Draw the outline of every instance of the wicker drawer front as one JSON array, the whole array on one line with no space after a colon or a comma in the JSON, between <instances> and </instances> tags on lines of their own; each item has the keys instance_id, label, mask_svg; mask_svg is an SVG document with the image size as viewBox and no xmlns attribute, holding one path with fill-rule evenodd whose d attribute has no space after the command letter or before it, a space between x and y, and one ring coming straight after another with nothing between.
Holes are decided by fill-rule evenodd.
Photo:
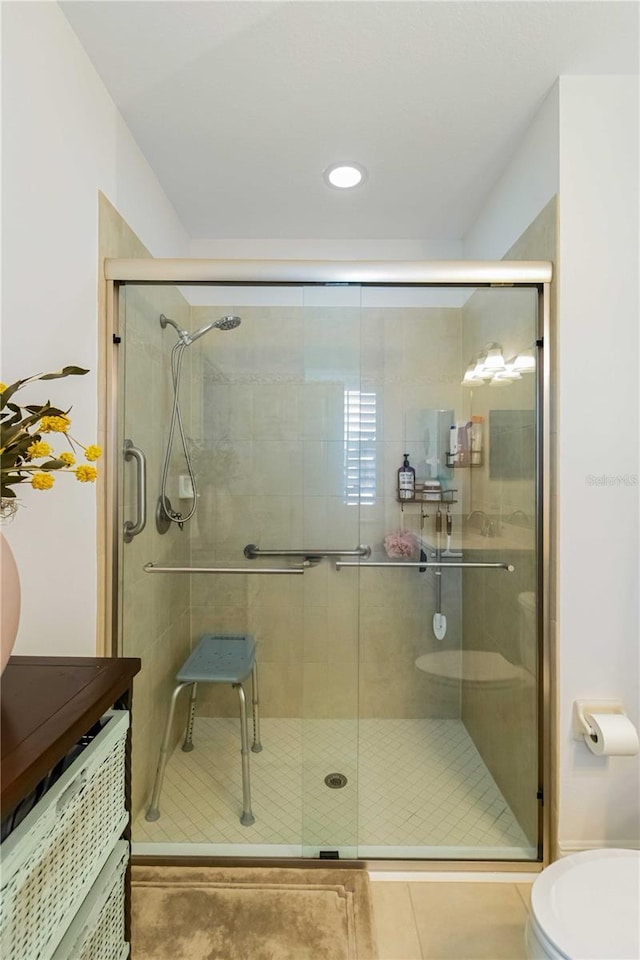
<instances>
[{"instance_id":1,"label":"wicker drawer front","mask_svg":"<svg viewBox=\"0 0 640 960\"><path fill-rule=\"evenodd\" d=\"M129 955L129 946L125 939L125 877L129 856L129 844L120 840L112 853L51 960L122 960Z\"/></svg>"},{"instance_id":2,"label":"wicker drawer front","mask_svg":"<svg viewBox=\"0 0 640 960\"><path fill-rule=\"evenodd\" d=\"M128 821L125 803L125 744L129 721L128 711L113 711L102 730L2 845L1 950L2 960L49 960L121 835Z\"/></svg>"}]
</instances>

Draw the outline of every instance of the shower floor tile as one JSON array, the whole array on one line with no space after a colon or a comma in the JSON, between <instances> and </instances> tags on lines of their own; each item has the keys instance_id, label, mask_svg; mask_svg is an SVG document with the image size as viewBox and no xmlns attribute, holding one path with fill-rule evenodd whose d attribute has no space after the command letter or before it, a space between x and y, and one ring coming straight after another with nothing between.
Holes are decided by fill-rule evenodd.
<instances>
[{"instance_id":1,"label":"shower floor tile","mask_svg":"<svg viewBox=\"0 0 640 960\"><path fill-rule=\"evenodd\" d=\"M442 848L444 856L475 848L492 850L528 849L530 845L460 720L328 720L262 719L262 753L251 753L252 808L257 821L249 828L238 823L241 810L240 738L238 721L230 718L197 718L195 726L193 751L184 754L178 745L168 762L160 805L161 819L149 824L142 813L134 823L133 838L136 843L174 843L302 845L312 856L314 847L348 850L355 856L359 847L366 849L366 856L386 856L381 847L394 848L393 856L413 848ZM346 786L331 790L323 780L331 772L347 776Z\"/></svg>"}]
</instances>

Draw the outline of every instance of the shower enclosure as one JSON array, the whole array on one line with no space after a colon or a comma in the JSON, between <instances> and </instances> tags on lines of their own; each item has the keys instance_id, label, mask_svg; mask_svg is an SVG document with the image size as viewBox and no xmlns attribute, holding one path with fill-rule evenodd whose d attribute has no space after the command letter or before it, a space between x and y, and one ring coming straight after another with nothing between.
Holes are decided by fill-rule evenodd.
<instances>
[{"instance_id":1,"label":"shower enclosure","mask_svg":"<svg viewBox=\"0 0 640 960\"><path fill-rule=\"evenodd\" d=\"M107 261L114 315L112 452L114 509L112 620L115 652L143 659L134 699L133 841L136 854L538 862L545 856L546 702L546 557L548 549L547 331L550 264L536 262L383 264L138 261ZM254 824L243 827L238 696L229 684L199 684L192 751L182 752L190 696L178 697L157 821L145 820L175 676L201 637L212 634L254 637L259 671L262 752L249 754ZM181 337L180 408L191 472L179 441L168 448L176 382L172 351ZM411 499L399 499L398 472L406 453L416 473ZM174 521L168 522L161 498L162 478Z\"/></svg>"}]
</instances>

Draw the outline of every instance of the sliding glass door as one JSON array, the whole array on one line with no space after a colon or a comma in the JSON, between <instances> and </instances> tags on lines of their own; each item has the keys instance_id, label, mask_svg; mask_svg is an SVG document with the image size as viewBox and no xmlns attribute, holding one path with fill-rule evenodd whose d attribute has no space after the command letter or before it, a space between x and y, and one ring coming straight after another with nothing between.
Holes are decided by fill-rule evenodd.
<instances>
[{"instance_id":1,"label":"sliding glass door","mask_svg":"<svg viewBox=\"0 0 640 960\"><path fill-rule=\"evenodd\" d=\"M540 840L538 661L539 414L536 381L538 287L394 287L329 284L238 287L126 283L120 289L119 651L143 659L134 708L134 841L139 852L207 853L212 855L371 858L537 859ZM242 756L238 688L223 682L198 683L192 750L181 750L189 716L189 689L176 694L157 820L145 820L178 672L202 637L255 639L262 750ZM248 775L254 824L241 824ZM252 686L248 674L244 682L251 741Z\"/></svg>"}]
</instances>

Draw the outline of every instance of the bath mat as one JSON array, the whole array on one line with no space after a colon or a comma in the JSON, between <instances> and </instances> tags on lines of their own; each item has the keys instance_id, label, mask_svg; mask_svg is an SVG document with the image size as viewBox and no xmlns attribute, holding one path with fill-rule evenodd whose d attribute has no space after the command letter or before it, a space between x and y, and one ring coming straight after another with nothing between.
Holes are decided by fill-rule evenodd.
<instances>
[{"instance_id":1,"label":"bath mat","mask_svg":"<svg viewBox=\"0 0 640 960\"><path fill-rule=\"evenodd\" d=\"M227 868L199 867L135 866L132 870L132 956L137 960L377 960L369 882L366 871L351 869L315 869L240 867Z\"/></svg>"}]
</instances>

